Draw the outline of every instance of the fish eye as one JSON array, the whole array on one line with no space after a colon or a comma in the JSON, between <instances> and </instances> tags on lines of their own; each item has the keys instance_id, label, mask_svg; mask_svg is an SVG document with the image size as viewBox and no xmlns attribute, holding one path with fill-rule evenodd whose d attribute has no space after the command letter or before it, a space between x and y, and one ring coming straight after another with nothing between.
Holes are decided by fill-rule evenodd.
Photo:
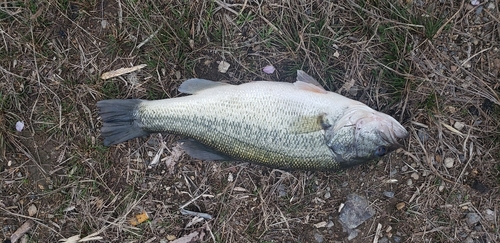
<instances>
[{"instance_id":1,"label":"fish eye","mask_svg":"<svg viewBox=\"0 0 500 243\"><path fill-rule=\"evenodd\" d=\"M380 146L378 147L377 147L374 153L376 156L380 157L384 156L387 152L387 148L384 146Z\"/></svg>"}]
</instances>

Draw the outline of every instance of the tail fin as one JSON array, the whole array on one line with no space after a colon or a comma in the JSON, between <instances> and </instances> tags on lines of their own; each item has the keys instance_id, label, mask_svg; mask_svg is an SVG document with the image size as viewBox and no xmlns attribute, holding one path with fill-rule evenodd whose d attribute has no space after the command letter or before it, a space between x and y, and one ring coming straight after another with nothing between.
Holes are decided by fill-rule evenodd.
<instances>
[{"instance_id":1,"label":"tail fin","mask_svg":"<svg viewBox=\"0 0 500 243\"><path fill-rule=\"evenodd\" d=\"M149 133L141 128L139 121L137 121L137 115L136 113L138 105L144 101L137 99L112 99L110 100L104 100L97 102L97 107L100 109L99 114L103 121L103 125L101 129L101 135L104 139L104 145L107 146L123 142L134 138L148 135Z\"/></svg>"}]
</instances>

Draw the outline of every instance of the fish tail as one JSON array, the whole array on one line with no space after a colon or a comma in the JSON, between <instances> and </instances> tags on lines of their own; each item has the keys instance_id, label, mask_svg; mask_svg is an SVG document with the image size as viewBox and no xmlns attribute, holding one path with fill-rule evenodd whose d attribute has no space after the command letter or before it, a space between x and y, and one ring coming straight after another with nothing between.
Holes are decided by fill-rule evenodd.
<instances>
[{"instance_id":1,"label":"fish tail","mask_svg":"<svg viewBox=\"0 0 500 243\"><path fill-rule=\"evenodd\" d=\"M104 100L97 102L97 106L99 109L99 114L103 122L103 125L101 129L101 135L104 139L104 145L107 146L123 142L133 138L145 136L149 134L149 132L143 129L140 125L141 124L138 118L138 106L145 101L137 99L111 99L109 100Z\"/></svg>"}]
</instances>

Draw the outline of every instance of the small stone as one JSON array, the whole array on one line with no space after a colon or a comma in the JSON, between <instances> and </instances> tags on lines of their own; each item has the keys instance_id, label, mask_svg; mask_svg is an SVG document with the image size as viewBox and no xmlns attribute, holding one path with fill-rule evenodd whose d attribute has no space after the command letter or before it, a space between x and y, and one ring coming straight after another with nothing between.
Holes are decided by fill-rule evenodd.
<instances>
[{"instance_id":1,"label":"small stone","mask_svg":"<svg viewBox=\"0 0 500 243\"><path fill-rule=\"evenodd\" d=\"M319 243L321 243L325 240L324 239L323 235L319 234L320 233L315 233L314 236L315 240Z\"/></svg>"},{"instance_id":2,"label":"small stone","mask_svg":"<svg viewBox=\"0 0 500 243\"><path fill-rule=\"evenodd\" d=\"M166 236L167 240L172 241L176 239L176 236L174 235L168 235Z\"/></svg>"},{"instance_id":3,"label":"small stone","mask_svg":"<svg viewBox=\"0 0 500 243\"><path fill-rule=\"evenodd\" d=\"M456 108L452 106L448 106L447 108L450 112L451 113L456 113L457 109Z\"/></svg>"},{"instance_id":4,"label":"small stone","mask_svg":"<svg viewBox=\"0 0 500 243\"><path fill-rule=\"evenodd\" d=\"M329 199L331 197L331 193L330 192L326 192L324 196L325 199Z\"/></svg>"},{"instance_id":5,"label":"small stone","mask_svg":"<svg viewBox=\"0 0 500 243\"><path fill-rule=\"evenodd\" d=\"M388 243L389 241L387 237L382 237L384 238L380 238L378 242L381 243Z\"/></svg>"},{"instance_id":6,"label":"small stone","mask_svg":"<svg viewBox=\"0 0 500 243\"><path fill-rule=\"evenodd\" d=\"M425 177L427 177L430 173L430 171L429 170L425 170L422 172L422 176Z\"/></svg>"},{"instance_id":7,"label":"small stone","mask_svg":"<svg viewBox=\"0 0 500 243\"><path fill-rule=\"evenodd\" d=\"M394 236L393 239L395 243L400 243L401 241L401 237L399 236Z\"/></svg>"},{"instance_id":8,"label":"small stone","mask_svg":"<svg viewBox=\"0 0 500 243\"><path fill-rule=\"evenodd\" d=\"M404 165L401 169L402 172L406 172L408 170L408 166L406 165Z\"/></svg>"},{"instance_id":9,"label":"small stone","mask_svg":"<svg viewBox=\"0 0 500 243\"><path fill-rule=\"evenodd\" d=\"M472 225L473 225L479 222L481 218L477 213L468 213L466 216L466 218L467 224Z\"/></svg>"},{"instance_id":10,"label":"small stone","mask_svg":"<svg viewBox=\"0 0 500 243\"><path fill-rule=\"evenodd\" d=\"M383 195L389 198L393 198L394 196L394 192L389 191L385 191L384 190Z\"/></svg>"},{"instance_id":11,"label":"small stone","mask_svg":"<svg viewBox=\"0 0 500 243\"><path fill-rule=\"evenodd\" d=\"M454 128L455 128L460 131L461 130L465 127L465 124L461 122L458 122L458 121L454 123Z\"/></svg>"},{"instance_id":12,"label":"small stone","mask_svg":"<svg viewBox=\"0 0 500 243\"><path fill-rule=\"evenodd\" d=\"M330 220L326 226L328 228L330 228L334 226L334 225L333 221Z\"/></svg>"},{"instance_id":13,"label":"small stone","mask_svg":"<svg viewBox=\"0 0 500 243\"><path fill-rule=\"evenodd\" d=\"M413 182L412 179L408 179L407 181L407 185L410 186L412 186Z\"/></svg>"},{"instance_id":14,"label":"small stone","mask_svg":"<svg viewBox=\"0 0 500 243\"><path fill-rule=\"evenodd\" d=\"M324 221L320 222L313 225L317 228L321 228L326 227L328 223Z\"/></svg>"},{"instance_id":15,"label":"small stone","mask_svg":"<svg viewBox=\"0 0 500 243\"><path fill-rule=\"evenodd\" d=\"M405 206L405 202L401 202L396 204L396 209L398 210L402 210Z\"/></svg>"},{"instance_id":16,"label":"small stone","mask_svg":"<svg viewBox=\"0 0 500 243\"><path fill-rule=\"evenodd\" d=\"M233 174L231 173L229 173L227 180L229 182L233 182L234 178L233 179Z\"/></svg>"},{"instance_id":17,"label":"small stone","mask_svg":"<svg viewBox=\"0 0 500 243\"><path fill-rule=\"evenodd\" d=\"M413 180L418 180L419 179L419 175L415 172L414 171L411 175L411 178L415 179Z\"/></svg>"},{"instance_id":18,"label":"small stone","mask_svg":"<svg viewBox=\"0 0 500 243\"><path fill-rule=\"evenodd\" d=\"M491 221L495 221L495 212L489 209L486 209L484 215L486 216L484 216L486 220Z\"/></svg>"},{"instance_id":19,"label":"small stone","mask_svg":"<svg viewBox=\"0 0 500 243\"><path fill-rule=\"evenodd\" d=\"M452 168L454 165L454 159L450 157L446 157L448 158L445 158L444 163L445 167L448 168Z\"/></svg>"},{"instance_id":20,"label":"small stone","mask_svg":"<svg viewBox=\"0 0 500 243\"><path fill-rule=\"evenodd\" d=\"M224 61L220 61L218 67L218 71L222 73L226 73L228 70L230 66L230 64Z\"/></svg>"},{"instance_id":21,"label":"small stone","mask_svg":"<svg viewBox=\"0 0 500 243\"><path fill-rule=\"evenodd\" d=\"M37 207L33 204L29 206L28 210L28 214L31 218L32 217L37 213Z\"/></svg>"},{"instance_id":22,"label":"small stone","mask_svg":"<svg viewBox=\"0 0 500 243\"><path fill-rule=\"evenodd\" d=\"M457 70L457 66L453 66L453 64L450 68L451 71L454 72Z\"/></svg>"},{"instance_id":23,"label":"small stone","mask_svg":"<svg viewBox=\"0 0 500 243\"><path fill-rule=\"evenodd\" d=\"M386 230L386 233L388 233L392 230L392 226L389 225Z\"/></svg>"},{"instance_id":24,"label":"small stone","mask_svg":"<svg viewBox=\"0 0 500 243\"><path fill-rule=\"evenodd\" d=\"M496 9L495 8L495 4L492 2L491 2L487 5L487 9L492 10Z\"/></svg>"},{"instance_id":25,"label":"small stone","mask_svg":"<svg viewBox=\"0 0 500 243\"><path fill-rule=\"evenodd\" d=\"M420 128L422 129L419 129L417 133L420 141L423 143L424 143L429 139L429 135L428 134L424 128Z\"/></svg>"},{"instance_id":26,"label":"small stone","mask_svg":"<svg viewBox=\"0 0 500 243\"><path fill-rule=\"evenodd\" d=\"M443 191L445 186L444 185L440 185L438 188L438 189L441 193Z\"/></svg>"}]
</instances>

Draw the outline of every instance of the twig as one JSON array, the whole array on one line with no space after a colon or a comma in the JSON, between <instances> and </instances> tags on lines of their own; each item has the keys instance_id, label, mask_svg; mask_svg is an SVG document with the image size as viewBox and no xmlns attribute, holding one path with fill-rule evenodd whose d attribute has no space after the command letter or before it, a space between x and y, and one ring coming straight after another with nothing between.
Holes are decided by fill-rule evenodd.
<instances>
[{"instance_id":1,"label":"twig","mask_svg":"<svg viewBox=\"0 0 500 243\"><path fill-rule=\"evenodd\" d=\"M34 222L33 220L29 219L22 225L12 234L10 239L12 243L15 243L19 239L33 227L35 223Z\"/></svg>"}]
</instances>

